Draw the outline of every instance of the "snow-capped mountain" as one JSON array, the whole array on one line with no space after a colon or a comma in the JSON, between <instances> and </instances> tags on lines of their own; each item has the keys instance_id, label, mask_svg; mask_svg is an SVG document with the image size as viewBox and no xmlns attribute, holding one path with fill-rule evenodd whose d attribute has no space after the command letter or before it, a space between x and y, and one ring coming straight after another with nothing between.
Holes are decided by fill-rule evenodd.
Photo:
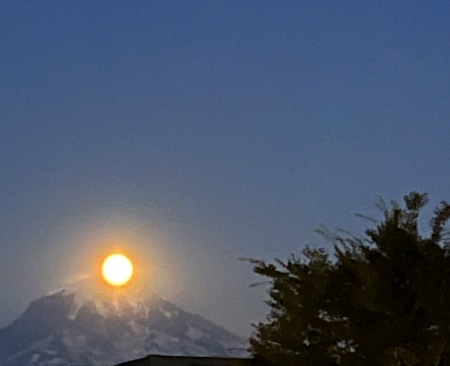
<instances>
[{"instance_id":1,"label":"snow-capped mountain","mask_svg":"<svg viewBox=\"0 0 450 366\"><path fill-rule=\"evenodd\" d=\"M23 314L8 326L0 330L0 366L20 366L31 365L35 366L58 365L112 365L151 354L213 356L246 356L246 341L200 316L184 311L153 293L150 298L133 302L121 295L108 300L79 300L76 293L62 290L31 302Z\"/></svg>"}]
</instances>

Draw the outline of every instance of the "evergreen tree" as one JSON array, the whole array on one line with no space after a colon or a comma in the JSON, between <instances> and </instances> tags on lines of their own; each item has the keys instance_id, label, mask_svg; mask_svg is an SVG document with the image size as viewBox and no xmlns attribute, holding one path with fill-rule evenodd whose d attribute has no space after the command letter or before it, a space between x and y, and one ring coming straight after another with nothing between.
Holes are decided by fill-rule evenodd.
<instances>
[{"instance_id":1,"label":"evergreen tree","mask_svg":"<svg viewBox=\"0 0 450 366\"><path fill-rule=\"evenodd\" d=\"M334 250L331 258L324 249L305 249L300 256L291 255L287 261L276 260L273 264L253 259L254 271L270 280L269 300L270 312L266 322L258 324L250 342L252 351L255 356L274 365L324 365L412 366L417 365L450 366L450 264L449 246L445 236L444 226L450 217L450 205L443 201L435 211L430 224L430 235L422 236L418 229L418 220L420 212L427 202L427 195L413 192L404 197L404 207L393 206L384 210L384 218L375 228L367 229L365 238L337 235L332 236Z\"/></svg>"}]
</instances>

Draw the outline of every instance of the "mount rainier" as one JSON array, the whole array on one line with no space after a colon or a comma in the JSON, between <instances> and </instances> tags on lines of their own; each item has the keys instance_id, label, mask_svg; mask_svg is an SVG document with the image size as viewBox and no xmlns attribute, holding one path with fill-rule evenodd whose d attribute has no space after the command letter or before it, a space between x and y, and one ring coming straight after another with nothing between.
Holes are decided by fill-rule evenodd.
<instances>
[{"instance_id":1,"label":"mount rainier","mask_svg":"<svg viewBox=\"0 0 450 366\"><path fill-rule=\"evenodd\" d=\"M112 365L153 354L175 355L218 356L247 356L247 344L246 340L237 336L200 316L183 310L154 293L144 299L131 300L122 295L113 296L107 299L95 300L79 299L78 293L65 290L61 290L32 301L22 315L0 331L0 365L5 366L44 366L51 365L62 366L78 364L101 365Z\"/></svg>"}]
</instances>

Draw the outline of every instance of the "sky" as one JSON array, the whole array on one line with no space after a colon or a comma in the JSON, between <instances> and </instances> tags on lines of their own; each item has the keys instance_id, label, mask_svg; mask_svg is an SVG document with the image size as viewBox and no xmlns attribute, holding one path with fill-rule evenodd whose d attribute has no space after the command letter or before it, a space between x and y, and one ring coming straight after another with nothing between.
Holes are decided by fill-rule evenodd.
<instances>
[{"instance_id":1,"label":"sky","mask_svg":"<svg viewBox=\"0 0 450 366\"><path fill-rule=\"evenodd\" d=\"M356 219L354 213L380 214L373 207L379 197L398 200L412 190L430 193L429 213L442 200L450 200L450 46L450 3L445 1L120 1L10 1L0 2L0 325L6 325L21 313L31 300L95 273L100 256L118 243L135 256L150 274L147 285L167 299L246 336L253 330L251 324L264 320L269 309L264 303L267 287L248 287L261 279L252 273L252 266L239 258L284 259L308 245L329 245L314 231L322 224L331 229L344 228L361 235L369 223Z\"/></svg>"}]
</instances>

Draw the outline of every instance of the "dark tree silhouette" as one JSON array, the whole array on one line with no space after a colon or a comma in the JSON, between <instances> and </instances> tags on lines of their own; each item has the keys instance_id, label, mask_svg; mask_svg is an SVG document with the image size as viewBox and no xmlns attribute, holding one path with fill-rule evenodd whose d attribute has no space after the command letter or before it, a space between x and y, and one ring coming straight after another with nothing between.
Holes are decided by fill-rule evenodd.
<instances>
[{"instance_id":1,"label":"dark tree silhouette","mask_svg":"<svg viewBox=\"0 0 450 366\"><path fill-rule=\"evenodd\" d=\"M250 340L251 350L255 356L274 365L293 366L359 365L374 366L450 365L450 265L449 244L445 235L445 225L450 217L450 205L443 201L436 209L430 223L430 233L423 237L419 232L418 221L420 212L427 202L427 195L413 192L404 197L404 208L394 204L391 208L383 208L384 218L362 238L338 235L331 235L334 249L332 257L323 249L312 249L307 247L300 256L291 255L286 261L276 260L272 263L251 259L255 272L270 279L270 313L265 323L258 324Z\"/></svg>"}]
</instances>

